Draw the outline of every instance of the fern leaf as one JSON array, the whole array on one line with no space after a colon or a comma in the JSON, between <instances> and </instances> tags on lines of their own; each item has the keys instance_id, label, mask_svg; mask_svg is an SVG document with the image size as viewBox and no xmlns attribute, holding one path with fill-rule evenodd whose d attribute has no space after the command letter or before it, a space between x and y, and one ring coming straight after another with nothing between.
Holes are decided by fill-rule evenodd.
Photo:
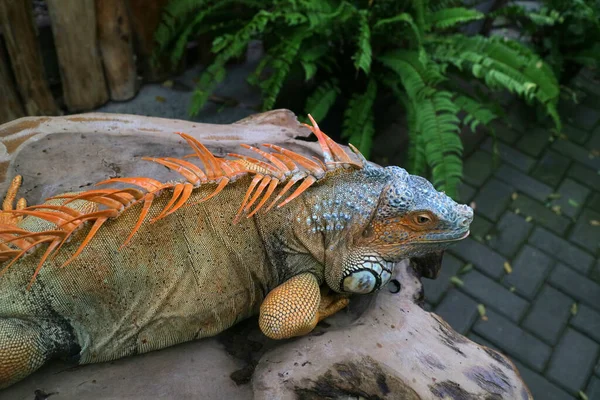
<instances>
[{"instance_id":1,"label":"fern leaf","mask_svg":"<svg viewBox=\"0 0 600 400\"><path fill-rule=\"evenodd\" d=\"M377 84L375 79L371 78L364 93L357 93L350 99L344 115L344 122L342 134L343 137L349 138L349 142L357 147L365 157L369 157L371 150L373 137L375 132L373 114L373 108L377 93Z\"/></svg>"},{"instance_id":2,"label":"fern leaf","mask_svg":"<svg viewBox=\"0 0 600 400\"><path fill-rule=\"evenodd\" d=\"M437 11L428 15L428 23L436 28L445 29L450 28L463 23L481 19L486 16L482 13L473 9L469 9L462 7L456 7L454 8L448 8Z\"/></svg>"},{"instance_id":3,"label":"fern leaf","mask_svg":"<svg viewBox=\"0 0 600 400\"><path fill-rule=\"evenodd\" d=\"M446 192L450 196L456 199L458 186L462 175L462 143L459 136L459 120L457 116L459 109L452 101L450 92L438 91L428 98L416 104L416 117L425 145L425 155L432 172L432 182L438 189Z\"/></svg>"},{"instance_id":4,"label":"fern leaf","mask_svg":"<svg viewBox=\"0 0 600 400\"><path fill-rule=\"evenodd\" d=\"M358 25L359 23L357 46L358 48L353 57L355 68L358 70L362 69L368 76L370 71L372 56L372 52L370 40L371 34L368 19L368 14L367 10L361 10L359 13Z\"/></svg>"},{"instance_id":5,"label":"fern leaf","mask_svg":"<svg viewBox=\"0 0 600 400\"><path fill-rule=\"evenodd\" d=\"M417 52L408 50L395 50L378 57L377 60L396 73L402 81L402 83L410 98L416 100L434 88L432 87L445 79L435 65L431 64L426 68L422 62Z\"/></svg>"},{"instance_id":6,"label":"fern leaf","mask_svg":"<svg viewBox=\"0 0 600 400\"><path fill-rule=\"evenodd\" d=\"M340 92L337 79L333 79L325 82L316 88L314 92L308 98L306 102L305 109L307 114L311 114L315 120L320 121L324 119L335 102Z\"/></svg>"},{"instance_id":7,"label":"fern leaf","mask_svg":"<svg viewBox=\"0 0 600 400\"><path fill-rule=\"evenodd\" d=\"M424 33L420 30L410 14L406 13L402 13L390 18L380 19L373 27L373 32L381 32L384 28L388 27L392 27L398 23L406 23L411 29L416 39L419 50L424 52L423 46L423 42L422 37Z\"/></svg>"},{"instance_id":8,"label":"fern leaf","mask_svg":"<svg viewBox=\"0 0 600 400\"><path fill-rule=\"evenodd\" d=\"M556 109L559 97L560 91L556 77L548 65L530 50L516 42L495 37L490 38L482 37L468 37L461 35L453 35L447 38L442 39L443 45L436 48L432 51L433 56L443 62L449 62L461 69L468 67L474 76L485 81L488 87L495 89L504 88L521 96L529 101L536 100L544 106L547 112L553 119L557 128L560 129L561 123Z\"/></svg>"},{"instance_id":9,"label":"fern leaf","mask_svg":"<svg viewBox=\"0 0 600 400\"><path fill-rule=\"evenodd\" d=\"M307 33L304 29L300 29L288 37L270 51L269 55L272 60L270 64L273 70L272 75L260 85L263 92L263 110L270 110L274 105L281 88L298 53L301 45Z\"/></svg>"},{"instance_id":10,"label":"fern leaf","mask_svg":"<svg viewBox=\"0 0 600 400\"><path fill-rule=\"evenodd\" d=\"M234 34L223 35L217 38L213 43L213 51L218 53L215 60L201 75L193 96L190 111L190 115L196 115L204 105L216 87L224 78L226 74L225 65L232 58L240 56L253 36L253 35L264 31L269 21L277 17L277 15L266 11L260 11L241 29Z\"/></svg>"},{"instance_id":11,"label":"fern leaf","mask_svg":"<svg viewBox=\"0 0 600 400\"><path fill-rule=\"evenodd\" d=\"M390 52L378 58L383 64L395 72L400 79L407 94L408 109L413 113L410 118L412 140L421 140L412 145L418 150L424 149L426 161L432 172L432 182L440 190L445 190L451 197L456 197L458 184L462 175L462 144L458 135L459 131L459 120L457 116L459 108L453 103L450 92L437 90L434 85L441 81L442 77L439 71L434 68L432 63L426 66L421 63L416 52L398 50ZM411 163L419 154L413 151Z\"/></svg>"},{"instance_id":12,"label":"fern leaf","mask_svg":"<svg viewBox=\"0 0 600 400\"><path fill-rule=\"evenodd\" d=\"M462 95L459 95L453 100L457 107L466 113L466 115L463 120L463 123L469 127L474 133L480 124L489 128L489 123L498 118L497 114L484 104L470 97Z\"/></svg>"}]
</instances>

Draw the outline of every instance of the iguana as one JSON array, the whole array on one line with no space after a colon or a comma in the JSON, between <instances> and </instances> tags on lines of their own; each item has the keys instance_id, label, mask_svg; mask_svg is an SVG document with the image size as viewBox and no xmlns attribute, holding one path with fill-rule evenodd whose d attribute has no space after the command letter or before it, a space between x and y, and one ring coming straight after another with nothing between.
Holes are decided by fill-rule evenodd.
<instances>
[{"instance_id":1,"label":"iguana","mask_svg":"<svg viewBox=\"0 0 600 400\"><path fill-rule=\"evenodd\" d=\"M182 181L165 182L143 177L113 178L99 183L97 189L55 196L44 203L27 207L23 199L12 209L21 180L17 176L7 194L0 217L0 349L0 389L10 385L32 373L51 358L64 357L82 364L107 361L217 334L245 318L258 314L260 329L270 338L280 339L306 334L321 320L346 306L351 293L367 294L376 291L390 280L394 261L439 251L468 235L473 215L472 209L435 190L429 182L398 167L381 167L368 161L353 147L352 155L324 134L311 117L313 131L322 151L322 159L306 157L275 145L265 144L263 149L242 145L257 157L235 154L219 159L193 137L179 132L195 153L182 158L147 158L181 174ZM191 158L198 158L205 168L200 168Z\"/></svg>"}]
</instances>

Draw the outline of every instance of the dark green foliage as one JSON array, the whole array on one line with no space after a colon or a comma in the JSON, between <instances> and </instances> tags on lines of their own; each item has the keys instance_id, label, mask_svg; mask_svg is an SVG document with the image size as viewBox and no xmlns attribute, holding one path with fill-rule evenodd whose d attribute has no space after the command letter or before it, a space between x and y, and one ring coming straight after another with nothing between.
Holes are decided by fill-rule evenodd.
<instances>
[{"instance_id":1,"label":"dark green foliage","mask_svg":"<svg viewBox=\"0 0 600 400\"><path fill-rule=\"evenodd\" d=\"M581 67L585 66L596 70L600 68L600 0L542 0L539 8L527 9L521 5L510 3L493 14L497 17L504 17L503 21L498 18L503 27L516 27L535 52L541 55L561 81L567 81L576 74Z\"/></svg>"},{"instance_id":2,"label":"dark green foliage","mask_svg":"<svg viewBox=\"0 0 600 400\"><path fill-rule=\"evenodd\" d=\"M454 197L462 172L462 146L459 134L462 125L475 130L479 125L486 126L498 115L491 106L452 86L451 78L458 76L479 82L491 90L508 90L540 106L561 126L556 111L559 88L551 69L531 50L513 41L480 36L468 37L458 31L463 24L485 17L479 11L465 8L463 2L456 0L431 1L425 0L267 0L260 2L249 0L172 0L157 35L161 50L169 52L174 63L181 57L185 43L192 34L214 32L213 51L217 56L200 77L191 112L197 112L206 102L210 94L225 75L225 66L228 61L241 55L251 39L262 39L266 50L265 56L248 80L262 89L264 109L272 109L288 76L303 76L312 90L305 103L305 111L319 121L325 118L336 103L345 106L342 135L369 157L375 131L374 106L378 98L395 97L406 113L410 140L408 168L414 173L430 176L436 187Z\"/></svg>"}]
</instances>

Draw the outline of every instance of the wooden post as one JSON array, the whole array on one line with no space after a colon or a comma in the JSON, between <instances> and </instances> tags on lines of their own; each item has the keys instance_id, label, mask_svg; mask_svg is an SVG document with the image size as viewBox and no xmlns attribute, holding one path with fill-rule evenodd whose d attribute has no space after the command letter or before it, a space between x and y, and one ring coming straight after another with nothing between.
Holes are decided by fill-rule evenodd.
<instances>
[{"instance_id":1,"label":"wooden post","mask_svg":"<svg viewBox=\"0 0 600 400\"><path fill-rule=\"evenodd\" d=\"M42 58L34 25L31 1L15 0L0 0L0 27L3 33L18 89L24 104L25 109L28 115L56 115L60 112L49 89L44 70Z\"/></svg>"},{"instance_id":2,"label":"wooden post","mask_svg":"<svg viewBox=\"0 0 600 400\"><path fill-rule=\"evenodd\" d=\"M62 83L66 106L71 111L90 110L99 106L108 101L108 93L97 43L96 20L94 0L47 0L48 7L60 70Z\"/></svg>"},{"instance_id":3,"label":"wooden post","mask_svg":"<svg viewBox=\"0 0 600 400\"><path fill-rule=\"evenodd\" d=\"M9 65L1 42L0 44L0 124L25 116L25 113L19 97L14 86Z\"/></svg>"},{"instance_id":4,"label":"wooden post","mask_svg":"<svg viewBox=\"0 0 600 400\"><path fill-rule=\"evenodd\" d=\"M157 26L161 20L162 10L169 0L156 0L152 1L144 0L128 0L132 26L135 33L136 41L136 50L139 57L145 81L150 82L158 82L166 79L169 75L170 69L168 60L160 59L158 65L154 65L151 61L155 47L154 36Z\"/></svg>"},{"instance_id":5,"label":"wooden post","mask_svg":"<svg viewBox=\"0 0 600 400\"><path fill-rule=\"evenodd\" d=\"M132 42L133 42L131 26L125 0L96 0L96 13L98 26L99 44L100 48L111 99L119 101L128 100L136 95L136 69Z\"/></svg>"}]
</instances>

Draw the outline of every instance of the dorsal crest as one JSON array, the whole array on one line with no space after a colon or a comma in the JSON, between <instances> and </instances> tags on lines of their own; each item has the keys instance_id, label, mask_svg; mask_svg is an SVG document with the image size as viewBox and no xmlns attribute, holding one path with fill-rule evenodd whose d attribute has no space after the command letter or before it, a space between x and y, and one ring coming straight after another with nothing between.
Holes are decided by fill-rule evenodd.
<instances>
[{"instance_id":1,"label":"dorsal crest","mask_svg":"<svg viewBox=\"0 0 600 400\"><path fill-rule=\"evenodd\" d=\"M153 201L162 194L170 194L170 199L156 217L148 222L153 223L172 214L182 207L206 201L218 195L225 187L243 176L253 175L233 223L237 223L243 217L250 218L262 209L265 213L274 207L282 207L295 199L311 186L325 177L328 171L350 168L363 168L367 161L352 145L351 147L357 156L355 160L330 138L321 131L313 118L309 115L313 126L305 125L316 135L324 159L310 158L273 144L263 144L264 150L246 145L241 146L255 153L261 159L229 152L228 158L215 157L205 146L192 136L179 132L175 133L183 138L192 149L194 153L180 159L171 157L143 157L142 159L160 164L180 174L185 179L180 182L161 182L153 178L141 177L114 178L99 182L97 186L113 184L126 184L131 187L123 189L108 188L96 189L74 194L63 194L47 199L62 200L60 205L41 204L15 210L9 209L4 211L16 217L33 216L49 222L54 228L35 233L12 224L0 224L0 261L10 261L0 272L0 277L23 256L34 251L39 245L47 245L28 287L32 284L48 257L54 256L76 231L89 224L93 224L74 254L62 265L67 266L83 251L106 221L117 218L139 202L142 206L137 221L121 247L126 246L145 222ZM190 198L194 190L206 184L216 185L211 194L192 204ZM78 210L68 205L83 201L93 205L93 209ZM200 160L203 168L188 160L194 158Z\"/></svg>"}]
</instances>

